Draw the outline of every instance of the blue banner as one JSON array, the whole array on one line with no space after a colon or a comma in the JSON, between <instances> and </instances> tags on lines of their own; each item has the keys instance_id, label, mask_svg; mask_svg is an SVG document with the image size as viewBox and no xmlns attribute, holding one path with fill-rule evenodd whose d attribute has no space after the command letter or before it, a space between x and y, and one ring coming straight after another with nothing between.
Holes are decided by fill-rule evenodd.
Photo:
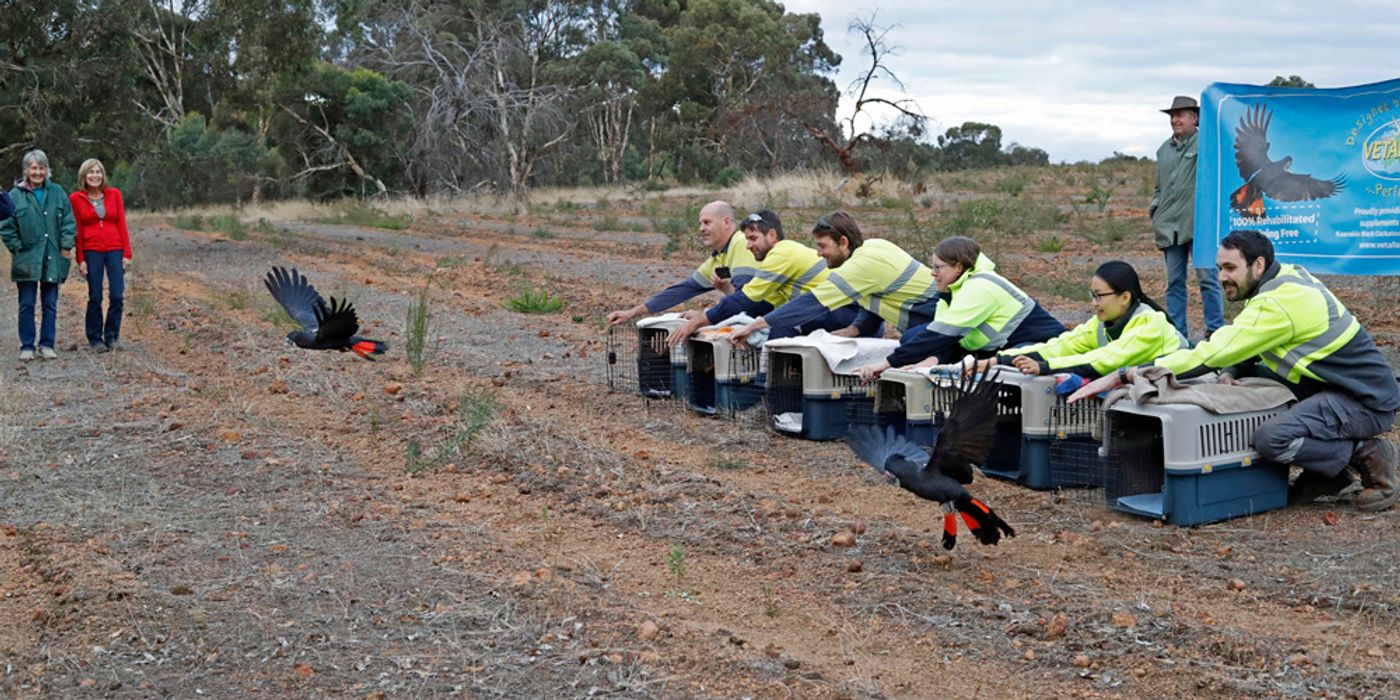
<instances>
[{"instance_id":1,"label":"blue banner","mask_svg":"<svg viewBox=\"0 0 1400 700\"><path fill-rule=\"evenodd\" d=\"M1400 80L1336 89L1302 89L1212 83L1202 95L1199 133L1194 258L1203 262L1215 260L1218 241L1232 230L1249 229L1261 231L1273 241L1280 261L1299 264L1318 274L1400 275L1400 84Z\"/></svg>"}]
</instances>

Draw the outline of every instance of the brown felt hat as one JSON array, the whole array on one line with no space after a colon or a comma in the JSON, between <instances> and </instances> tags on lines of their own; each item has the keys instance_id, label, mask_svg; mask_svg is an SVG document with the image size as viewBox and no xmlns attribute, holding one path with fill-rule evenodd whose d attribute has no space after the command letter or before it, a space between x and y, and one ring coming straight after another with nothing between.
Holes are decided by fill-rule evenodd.
<instances>
[{"instance_id":1,"label":"brown felt hat","mask_svg":"<svg viewBox=\"0 0 1400 700\"><path fill-rule=\"evenodd\" d=\"M1159 110L1169 114L1174 111L1187 109L1199 112L1199 106L1197 100L1188 96L1175 96L1170 108Z\"/></svg>"}]
</instances>

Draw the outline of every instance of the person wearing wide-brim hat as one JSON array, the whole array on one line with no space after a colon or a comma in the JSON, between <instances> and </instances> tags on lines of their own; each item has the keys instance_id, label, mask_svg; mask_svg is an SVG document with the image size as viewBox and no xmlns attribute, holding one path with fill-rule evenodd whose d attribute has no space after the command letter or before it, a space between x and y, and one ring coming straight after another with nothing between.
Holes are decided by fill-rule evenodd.
<instances>
[{"instance_id":1,"label":"person wearing wide-brim hat","mask_svg":"<svg viewBox=\"0 0 1400 700\"><path fill-rule=\"evenodd\" d=\"M1188 96L1175 96L1170 107L1159 110L1170 115L1177 110L1190 110L1194 112L1199 116L1199 105L1196 99Z\"/></svg>"},{"instance_id":2,"label":"person wearing wide-brim hat","mask_svg":"<svg viewBox=\"0 0 1400 700\"><path fill-rule=\"evenodd\" d=\"M1199 111L1198 100L1188 96L1176 96L1169 107L1159 110L1169 115L1173 135L1158 148L1156 184L1149 211L1155 234L1155 243L1165 256L1167 287L1165 296L1167 316L1182 335L1188 336L1186 278L1193 242L1196 181L1196 163ZM1223 298L1214 268L1196 265L1196 276L1202 299L1205 336L1224 325Z\"/></svg>"}]
</instances>

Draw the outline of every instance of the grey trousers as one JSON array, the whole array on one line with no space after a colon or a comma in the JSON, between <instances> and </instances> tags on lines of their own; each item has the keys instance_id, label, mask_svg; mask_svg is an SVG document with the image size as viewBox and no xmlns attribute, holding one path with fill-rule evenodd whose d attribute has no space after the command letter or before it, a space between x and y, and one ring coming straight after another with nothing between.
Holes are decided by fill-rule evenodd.
<instances>
[{"instance_id":1,"label":"grey trousers","mask_svg":"<svg viewBox=\"0 0 1400 700\"><path fill-rule=\"evenodd\" d=\"M1377 412L1364 407L1349 395L1341 392L1324 391L1299 402L1288 411L1260 425L1253 435L1253 445L1263 458L1286 465L1290 464L1327 477L1335 476L1348 465L1358 441L1376 436L1390 429L1395 421L1396 411Z\"/></svg>"}]
</instances>

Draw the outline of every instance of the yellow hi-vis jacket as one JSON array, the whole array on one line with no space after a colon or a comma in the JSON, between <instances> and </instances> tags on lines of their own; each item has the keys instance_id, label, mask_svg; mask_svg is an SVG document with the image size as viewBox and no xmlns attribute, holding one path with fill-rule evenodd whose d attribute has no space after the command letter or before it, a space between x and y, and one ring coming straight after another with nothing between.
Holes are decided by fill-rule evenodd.
<instances>
[{"instance_id":1,"label":"yellow hi-vis jacket","mask_svg":"<svg viewBox=\"0 0 1400 700\"><path fill-rule=\"evenodd\" d=\"M810 291L826 280L829 274L825 261L815 250L795 241L785 239L778 242L765 256L763 260L757 262L757 269L752 278L740 291L752 302L766 302L777 308L798 294Z\"/></svg>"},{"instance_id":2,"label":"yellow hi-vis jacket","mask_svg":"<svg viewBox=\"0 0 1400 700\"><path fill-rule=\"evenodd\" d=\"M1105 375L1121 367L1145 364L1162 355L1189 347L1187 339L1181 335L1164 313L1139 302L1125 322L1117 339L1110 338L1107 328L1096 316L1068 331L1046 342L1001 351L999 355L1007 358L1037 353L1051 370L1056 370L1087 365L1100 375Z\"/></svg>"},{"instance_id":3,"label":"yellow hi-vis jacket","mask_svg":"<svg viewBox=\"0 0 1400 700\"><path fill-rule=\"evenodd\" d=\"M714 252L701 263L691 277L692 281L707 289L714 289L711 278L717 267L728 267L732 278L750 277L755 274L758 268L758 264L752 253L746 248L746 240L742 232L735 231L725 248L718 252Z\"/></svg>"},{"instance_id":4,"label":"yellow hi-vis jacket","mask_svg":"<svg viewBox=\"0 0 1400 700\"><path fill-rule=\"evenodd\" d=\"M995 272L995 263L980 253L973 268L964 272L948 289L952 301L941 299L937 305L934 318L927 326L928 330L944 335L960 338L959 344L964 350L973 351L988 347L996 348L1005 342L1020 324L1035 309L1035 302L1025 293Z\"/></svg>"},{"instance_id":5,"label":"yellow hi-vis jacket","mask_svg":"<svg viewBox=\"0 0 1400 700\"><path fill-rule=\"evenodd\" d=\"M891 323L901 331L909 329L909 312L917 305L927 302L936 296L937 288L930 269L891 242L881 239L866 239L839 268L831 270L827 279L812 290L813 297L826 309L836 309L854 302Z\"/></svg>"},{"instance_id":6,"label":"yellow hi-vis jacket","mask_svg":"<svg viewBox=\"0 0 1400 700\"><path fill-rule=\"evenodd\" d=\"M1310 370L1310 365L1329 356L1352 340L1360 330L1360 324L1333 294L1302 267L1279 263L1277 275L1260 283L1259 288L1232 323L1219 329L1207 340L1200 342L1193 348L1172 353L1157 359L1154 363L1180 374L1203 365L1213 369L1227 368L1257 357L1275 374L1297 384L1304 378L1329 381Z\"/></svg>"}]
</instances>

